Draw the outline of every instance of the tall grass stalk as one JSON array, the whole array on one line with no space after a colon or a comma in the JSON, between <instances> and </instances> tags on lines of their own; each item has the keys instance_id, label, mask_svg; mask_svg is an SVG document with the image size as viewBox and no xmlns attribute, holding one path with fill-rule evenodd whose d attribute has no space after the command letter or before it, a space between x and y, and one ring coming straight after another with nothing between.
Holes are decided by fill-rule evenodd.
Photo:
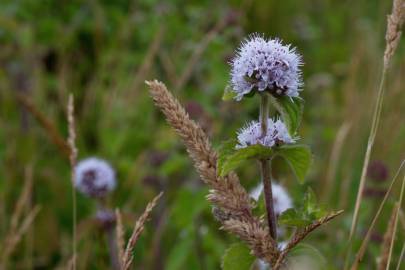
<instances>
[{"instance_id":1,"label":"tall grass stalk","mask_svg":"<svg viewBox=\"0 0 405 270\"><path fill-rule=\"evenodd\" d=\"M385 39L386 41L386 45L384 53L383 62L382 74L375 106L373 116L372 124L370 132L365 156L360 181L355 207L349 239L349 243L351 243L352 237L356 230L358 219L359 211L366 179L366 175L372 149L379 124L384 96L384 85L389 65L399 43L402 32L401 29L405 21L405 0L393 0L393 5L391 14L387 17L387 27Z\"/></svg>"},{"instance_id":2,"label":"tall grass stalk","mask_svg":"<svg viewBox=\"0 0 405 270\"><path fill-rule=\"evenodd\" d=\"M77 211L76 192L74 186L74 168L76 164L77 160L77 149L75 143L76 136L74 118L74 108L73 95L70 93L67 107L68 117L68 128L69 134L68 139L68 143L70 150L70 157L69 155L71 170L72 194L72 199L73 209L72 213L73 225L72 232L73 230L72 249L73 254L72 261L72 269L76 270L77 248Z\"/></svg>"},{"instance_id":3,"label":"tall grass stalk","mask_svg":"<svg viewBox=\"0 0 405 270\"><path fill-rule=\"evenodd\" d=\"M399 175L402 170L402 169L405 164L405 159L401 164L392 180L388 189L371 223L366 234L359 250L356 256L355 261L350 269L354 270L358 269L359 264L361 261L364 255L373 230L385 204Z\"/></svg>"},{"instance_id":4,"label":"tall grass stalk","mask_svg":"<svg viewBox=\"0 0 405 270\"><path fill-rule=\"evenodd\" d=\"M400 254L396 268L396 270L400 270L401 263L404 257L405 251L405 243L404 243Z\"/></svg>"},{"instance_id":5,"label":"tall grass stalk","mask_svg":"<svg viewBox=\"0 0 405 270\"><path fill-rule=\"evenodd\" d=\"M335 183L335 179L337 168L342 151L343 146L348 135L351 127L351 122L345 121L340 127L337 134L332 148L330 157L327 171L325 184L322 193L322 201L329 200L331 191Z\"/></svg>"},{"instance_id":6,"label":"tall grass stalk","mask_svg":"<svg viewBox=\"0 0 405 270\"><path fill-rule=\"evenodd\" d=\"M390 263L392 259L392 254L394 246L395 238L398 224L399 214L399 210L402 204L405 187L405 173L404 176L402 183L400 197L398 201L396 206L398 209L395 214L395 218L394 225L393 234L391 240L390 248L389 251L389 255L387 264L386 269L387 270L389 269Z\"/></svg>"},{"instance_id":7,"label":"tall grass stalk","mask_svg":"<svg viewBox=\"0 0 405 270\"><path fill-rule=\"evenodd\" d=\"M352 222L349 238L349 243L351 243L353 235L357 227L359 211L363 196L364 186L365 188L367 170L369 163L372 149L375 139L381 115L384 93L384 87L387 69L384 65L381 77L380 85L379 85L377 98L373 115L372 124L370 131L367 147L364 159L360 182L358 190L357 195L353 217Z\"/></svg>"}]
</instances>

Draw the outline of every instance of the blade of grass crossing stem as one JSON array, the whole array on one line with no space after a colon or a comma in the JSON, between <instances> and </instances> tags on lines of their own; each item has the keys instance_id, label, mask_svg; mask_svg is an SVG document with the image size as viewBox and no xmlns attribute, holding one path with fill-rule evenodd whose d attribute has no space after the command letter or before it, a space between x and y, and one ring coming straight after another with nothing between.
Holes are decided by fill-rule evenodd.
<instances>
[{"instance_id":1,"label":"blade of grass crossing stem","mask_svg":"<svg viewBox=\"0 0 405 270\"><path fill-rule=\"evenodd\" d=\"M358 252L356 256L355 261L351 267L352 270L353 270L357 269L359 264L363 257L369 241L371 236L372 231L379 217L393 187L396 182L397 179L401 172L403 167L405 164L405 160L403 160L395 175L392 180L388 189L384 196L383 200L382 200L369 228ZM347 261L345 265L346 265L345 270L346 268L347 270L349 258L347 253L346 261Z\"/></svg>"},{"instance_id":2,"label":"blade of grass crossing stem","mask_svg":"<svg viewBox=\"0 0 405 270\"><path fill-rule=\"evenodd\" d=\"M351 229L349 239L349 243L350 243L357 226L359 212L360 206L362 200L362 196L366 180L366 175L371 153L372 148L377 131L381 113L384 93L384 85L386 74L386 70L387 69L383 68L381 81L379 86L377 98L375 108L373 115L372 125L370 131L367 147L364 160L361 177L356 200L354 213L353 216Z\"/></svg>"},{"instance_id":3,"label":"blade of grass crossing stem","mask_svg":"<svg viewBox=\"0 0 405 270\"><path fill-rule=\"evenodd\" d=\"M404 243L401 251L400 256L398 260L397 267L396 265L396 270L400 270L400 266L402 261L404 257L405 249L405 243Z\"/></svg>"},{"instance_id":4,"label":"blade of grass crossing stem","mask_svg":"<svg viewBox=\"0 0 405 270\"><path fill-rule=\"evenodd\" d=\"M404 176L402 183L400 197L397 203L398 210L396 212L394 228L393 234L391 242L388 260L386 268L386 270L390 269L389 268L392 257L393 247L394 247L395 237L397 229L399 214L399 209L402 204L405 186L405 173Z\"/></svg>"}]
</instances>

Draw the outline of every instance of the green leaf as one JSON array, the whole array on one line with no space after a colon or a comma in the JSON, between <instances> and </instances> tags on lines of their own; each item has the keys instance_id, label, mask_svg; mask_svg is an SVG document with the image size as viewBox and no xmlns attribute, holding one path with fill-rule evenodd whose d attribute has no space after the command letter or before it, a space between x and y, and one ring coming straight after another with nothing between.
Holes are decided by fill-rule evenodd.
<instances>
[{"instance_id":1,"label":"green leaf","mask_svg":"<svg viewBox=\"0 0 405 270\"><path fill-rule=\"evenodd\" d=\"M254 256L250 254L250 251L246 245L241 243L236 243L238 244L234 244L229 248L228 248L223 257L221 266L223 270L249 270L254 262L255 258Z\"/></svg>"},{"instance_id":2,"label":"green leaf","mask_svg":"<svg viewBox=\"0 0 405 270\"><path fill-rule=\"evenodd\" d=\"M300 243L294 248L290 251L288 255L288 259L291 269L301 269L305 264L305 269L320 270L326 269L327 262L325 258L319 250L312 246L307 244Z\"/></svg>"},{"instance_id":3,"label":"green leaf","mask_svg":"<svg viewBox=\"0 0 405 270\"><path fill-rule=\"evenodd\" d=\"M231 144L230 142L221 148L222 150L219 155L220 157L217 164L219 173L220 176L224 176L231 171L239 167L242 163L248 159L253 158L270 158L274 152L271 148L263 146L258 144L239 149L234 148L233 152L230 148Z\"/></svg>"},{"instance_id":4,"label":"green leaf","mask_svg":"<svg viewBox=\"0 0 405 270\"><path fill-rule=\"evenodd\" d=\"M231 86L227 85L224 90L224 92L222 98L223 101L227 101L231 100L235 98L237 94L232 90Z\"/></svg>"},{"instance_id":5,"label":"green leaf","mask_svg":"<svg viewBox=\"0 0 405 270\"><path fill-rule=\"evenodd\" d=\"M291 136L295 135L302 119L303 110L304 106L304 102L303 99L296 97L290 97L286 96L280 97L275 97L270 94L270 101L280 114L283 120L287 126L289 132Z\"/></svg>"},{"instance_id":6,"label":"green leaf","mask_svg":"<svg viewBox=\"0 0 405 270\"><path fill-rule=\"evenodd\" d=\"M304 214L304 213L297 210L293 208L290 208L283 212L278 219L278 222L287 226L300 227L304 227L310 224L311 224L311 220L308 219Z\"/></svg>"},{"instance_id":7,"label":"green leaf","mask_svg":"<svg viewBox=\"0 0 405 270\"><path fill-rule=\"evenodd\" d=\"M238 140L232 139L229 140L222 143L218 150L218 154L217 165L219 172L222 169L225 163L229 156L233 154L236 150L235 148Z\"/></svg>"},{"instance_id":8,"label":"green leaf","mask_svg":"<svg viewBox=\"0 0 405 270\"><path fill-rule=\"evenodd\" d=\"M303 209L307 216L313 221L317 220L323 217L327 214L327 211L322 206L318 205L317 201L316 196L313 190L309 187L304 197L303 204Z\"/></svg>"},{"instance_id":9,"label":"green leaf","mask_svg":"<svg viewBox=\"0 0 405 270\"><path fill-rule=\"evenodd\" d=\"M205 188L197 191L193 191L188 189L183 189L179 190L176 194L175 200L171 203L170 219L173 224L179 228L184 228L189 227L194 225L197 217L205 210L209 209L209 204L205 198L207 191Z\"/></svg>"},{"instance_id":10,"label":"green leaf","mask_svg":"<svg viewBox=\"0 0 405 270\"><path fill-rule=\"evenodd\" d=\"M310 150L308 146L302 145L284 145L276 148L276 153L285 159L290 166L292 170L298 181L302 184L305 180L305 178L309 170L310 166L312 162L312 155Z\"/></svg>"},{"instance_id":11,"label":"green leaf","mask_svg":"<svg viewBox=\"0 0 405 270\"><path fill-rule=\"evenodd\" d=\"M308 188L306 194L305 194L303 202L304 202L304 208L307 213L311 213L315 211L317 208L317 201L316 196L313 190L309 187Z\"/></svg>"},{"instance_id":12,"label":"green leaf","mask_svg":"<svg viewBox=\"0 0 405 270\"><path fill-rule=\"evenodd\" d=\"M300 207L288 209L280 215L279 219L278 219L280 223L288 226L299 227L303 227L311 224L319 219L323 217L327 214L327 211L322 207L317 204L317 200L315 194L309 187L303 199L303 203Z\"/></svg>"},{"instance_id":13,"label":"green leaf","mask_svg":"<svg viewBox=\"0 0 405 270\"><path fill-rule=\"evenodd\" d=\"M187 237L182 237L178 243L179 244L174 245L174 248L170 250L170 252L166 261L166 267L165 269L171 270L184 269L187 260L191 255L193 248L193 237L189 234L188 233Z\"/></svg>"}]
</instances>

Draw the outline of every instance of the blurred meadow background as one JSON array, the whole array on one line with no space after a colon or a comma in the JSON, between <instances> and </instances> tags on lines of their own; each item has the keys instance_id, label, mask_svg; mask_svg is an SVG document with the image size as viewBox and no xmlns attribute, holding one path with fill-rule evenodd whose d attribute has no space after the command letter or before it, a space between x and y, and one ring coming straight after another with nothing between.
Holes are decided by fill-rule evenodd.
<instances>
[{"instance_id":1,"label":"blurred meadow background","mask_svg":"<svg viewBox=\"0 0 405 270\"><path fill-rule=\"evenodd\" d=\"M77 142L79 159L95 156L109 160L117 172L118 186L108 199L108 206L121 209L128 239L135 221L149 201L160 192L165 191L134 250L134 269L220 269L221 259L227 247L238 239L220 230L211 213L211 207L205 199L208 190L195 171L183 145L153 104L144 81L156 78L164 82L183 104L192 118L202 125L216 145L232 136L247 121L257 117L258 100L249 99L242 102L222 101L223 91L229 80L229 61L238 45L249 33L258 32L271 37L279 37L296 47L303 57L305 113L299 132L305 143L311 145L314 156L313 165L305 185L298 185L291 174L281 163L275 166L275 178L286 186L295 202L300 202L307 186L311 186L321 202L331 209L344 209L345 213L309 237L305 242L317 248L327 262L327 269L343 269L350 229L381 71L385 43L386 15L391 12L392 1L363 0L351 1L326 0L209 1L103 0L74 1L30 0L0 0L0 248L3 253L0 257L8 261L4 269L65 269L72 255L72 190L70 165L65 140L68 134L66 106L70 92L74 96ZM402 39L389 69L380 124L373 150L350 261L352 261L387 189L405 157L405 93L404 89L405 59L405 43ZM78 192L77 197L77 269L110 269L108 251L102 229L95 219L96 203ZM360 269L375 269L381 252L383 239L394 203L398 198L405 171L400 171L397 181L377 222ZM21 217L27 216L36 205L40 207L37 216L7 257L3 256L10 242L16 210L20 207ZM392 268L397 265L405 237L405 218L402 205L392 260ZM245 166L238 171L243 185L250 191L260 182L256 166ZM17 203L22 193L27 198L22 206Z\"/></svg>"}]
</instances>

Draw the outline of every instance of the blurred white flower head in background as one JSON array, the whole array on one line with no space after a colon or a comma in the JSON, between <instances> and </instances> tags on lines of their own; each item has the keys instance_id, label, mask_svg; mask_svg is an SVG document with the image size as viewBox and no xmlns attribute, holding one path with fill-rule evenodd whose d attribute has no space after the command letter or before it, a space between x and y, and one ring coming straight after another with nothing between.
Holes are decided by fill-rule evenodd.
<instances>
[{"instance_id":1,"label":"blurred white flower head in background","mask_svg":"<svg viewBox=\"0 0 405 270\"><path fill-rule=\"evenodd\" d=\"M289 195L283 186L279 185L281 184L272 183L272 187L273 203L274 211L276 215L279 215L286 210L293 207L292 201ZM250 192L250 196L257 201L259 200L260 196L263 191L263 184L261 183Z\"/></svg>"},{"instance_id":2,"label":"blurred white flower head in background","mask_svg":"<svg viewBox=\"0 0 405 270\"><path fill-rule=\"evenodd\" d=\"M116 184L115 173L112 167L104 160L92 157L83 160L78 163L75 168L75 180L74 184L77 189L84 194L90 197L99 198L104 197L111 191L115 188Z\"/></svg>"}]
</instances>

